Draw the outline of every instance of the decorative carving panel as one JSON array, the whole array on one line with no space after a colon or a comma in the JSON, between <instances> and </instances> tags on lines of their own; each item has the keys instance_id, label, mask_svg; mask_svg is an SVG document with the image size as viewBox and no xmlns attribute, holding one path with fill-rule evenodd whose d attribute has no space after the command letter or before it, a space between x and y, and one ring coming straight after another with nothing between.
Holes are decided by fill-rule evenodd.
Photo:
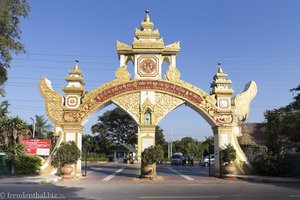
<instances>
[{"instance_id":1,"label":"decorative carving panel","mask_svg":"<svg viewBox=\"0 0 300 200\"><path fill-rule=\"evenodd\" d=\"M145 55L138 58L138 63L137 74L141 77L156 77L159 73L159 60L157 57L153 56L145 56Z\"/></svg>"},{"instance_id":2,"label":"decorative carving panel","mask_svg":"<svg viewBox=\"0 0 300 200\"><path fill-rule=\"evenodd\" d=\"M155 107L156 115L156 120L158 121L163 117L169 112L178 106L184 103L185 101L182 100L177 97L170 95L156 92L156 103Z\"/></svg>"},{"instance_id":3,"label":"decorative carving panel","mask_svg":"<svg viewBox=\"0 0 300 200\"><path fill-rule=\"evenodd\" d=\"M257 86L255 82L253 81L250 82L250 83L246 85L243 93L239 94L235 97L233 98L234 106L235 106L233 111L239 122L243 122L247 118L250 111L250 103L252 99L256 96L257 90Z\"/></svg>"},{"instance_id":4,"label":"decorative carving panel","mask_svg":"<svg viewBox=\"0 0 300 200\"><path fill-rule=\"evenodd\" d=\"M66 100L66 107L69 108L77 108L80 104L80 97L77 95L67 95Z\"/></svg>"},{"instance_id":5,"label":"decorative carving panel","mask_svg":"<svg viewBox=\"0 0 300 200\"><path fill-rule=\"evenodd\" d=\"M112 101L124 109L138 122L139 122L139 113L140 97L140 93L138 92L134 93L132 93L123 95L118 97L113 98Z\"/></svg>"},{"instance_id":6,"label":"decorative carving panel","mask_svg":"<svg viewBox=\"0 0 300 200\"><path fill-rule=\"evenodd\" d=\"M39 89L45 100L46 106L46 111L49 118L56 124L60 124L62 123L63 107L63 98L61 94L55 91L53 91L51 84L51 83L48 79L44 78L40 81Z\"/></svg>"}]
</instances>

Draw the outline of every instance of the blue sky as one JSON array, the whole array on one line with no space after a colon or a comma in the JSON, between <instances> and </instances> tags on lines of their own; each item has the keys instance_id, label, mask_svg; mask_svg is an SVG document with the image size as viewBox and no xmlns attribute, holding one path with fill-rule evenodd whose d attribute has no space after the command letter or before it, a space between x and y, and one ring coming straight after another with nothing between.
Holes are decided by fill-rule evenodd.
<instances>
[{"instance_id":1,"label":"blue sky","mask_svg":"<svg viewBox=\"0 0 300 200\"><path fill-rule=\"evenodd\" d=\"M44 1L30 0L31 10L29 18L22 20L22 42L26 45L27 54L15 56L9 71L9 78L6 84L6 97L11 105L10 109L12 117L18 115L31 124L30 118L36 114L45 115L45 108L43 99L38 90L38 84L41 78L45 76L52 81L53 88L63 94L61 87L67 84L64 79L69 69L73 68L75 59L80 59L80 66L86 81L86 89L90 91L106 82L114 79L114 74L119 65L116 49L116 40L132 45L135 28L140 28L140 23L144 18L145 10L149 8L151 19L159 30L166 45L175 41L181 41L181 50L177 58L177 66L181 74L182 79L193 84L209 93L211 80L217 70L217 62L222 62L223 69L233 82L232 86L235 91L234 96L241 92L245 84L251 80L256 80L258 87L258 93L251 105L251 112L247 122L260 122L264 120L263 113L266 109L271 109L286 105L292 101L293 96L288 90L299 85L300 63L300 1L294 0L254 0L250 1L228 0L193 0L178 1L174 0L125 1L71 0L58 0ZM165 131L166 138L170 137L177 139L188 136L201 140L206 136L212 136L211 128L201 117L187 107L183 106L172 112L159 124ZM85 132L88 133L91 125L98 119L96 115L86 127Z\"/></svg>"}]
</instances>

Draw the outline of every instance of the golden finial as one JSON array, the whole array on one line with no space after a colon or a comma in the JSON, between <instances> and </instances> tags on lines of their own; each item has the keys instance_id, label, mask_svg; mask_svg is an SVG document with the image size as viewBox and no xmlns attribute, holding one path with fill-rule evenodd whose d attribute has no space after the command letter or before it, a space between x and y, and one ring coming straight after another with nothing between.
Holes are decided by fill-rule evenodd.
<instances>
[{"instance_id":1,"label":"golden finial","mask_svg":"<svg viewBox=\"0 0 300 200\"><path fill-rule=\"evenodd\" d=\"M219 70L218 68L218 73L223 73L223 71L221 67L222 63L220 62L218 62Z\"/></svg>"},{"instance_id":2,"label":"golden finial","mask_svg":"<svg viewBox=\"0 0 300 200\"><path fill-rule=\"evenodd\" d=\"M146 22L150 22L149 12L148 8L147 10L145 10L146 15L144 21Z\"/></svg>"},{"instance_id":3,"label":"golden finial","mask_svg":"<svg viewBox=\"0 0 300 200\"><path fill-rule=\"evenodd\" d=\"M74 70L78 70L78 66L79 60L77 59L75 59L76 65L75 63Z\"/></svg>"}]
</instances>

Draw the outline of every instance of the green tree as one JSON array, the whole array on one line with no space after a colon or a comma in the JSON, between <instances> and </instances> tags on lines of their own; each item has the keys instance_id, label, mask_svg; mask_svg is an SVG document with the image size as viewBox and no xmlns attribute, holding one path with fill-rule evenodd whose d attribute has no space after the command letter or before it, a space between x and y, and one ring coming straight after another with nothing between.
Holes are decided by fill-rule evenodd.
<instances>
[{"instance_id":1,"label":"green tree","mask_svg":"<svg viewBox=\"0 0 300 200\"><path fill-rule=\"evenodd\" d=\"M284 107L272 110L268 110L264 113L266 121L265 126L268 132L267 137L267 146L269 150L277 154L284 149L288 150L292 150L290 147L295 143L300 143L300 95L299 93L300 89L300 85L290 91L298 93L294 98L296 100ZM300 149L297 150L300 151Z\"/></svg>"},{"instance_id":2,"label":"green tree","mask_svg":"<svg viewBox=\"0 0 300 200\"><path fill-rule=\"evenodd\" d=\"M28 130L28 126L26 122L19 117L18 116L16 117L11 118L11 128L12 134L14 141L15 145L17 143L20 143L24 135L25 136L27 134Z\"/></svg>"},{"instance_id":3,"label":"green tree","mask_svg":"<svg viewBox=\"0 0 300 200\"><path fill-rule=\"evenodd\" d=\"M1 0L0 3L0 61L0 95L4 95L3 83L7 80L7 68L9 68L12 58L11 54L12 52L16 54L23 53L25 52L24 45L20 42L21 32L20 27L19 29L20 23L20 17L27 17L29 14L29 3L25 0Z\"/></svg>"},{"instance_id":4,"label":"green tree","mask_svg":"<svg viewBox=\"0 0 300 200\"><path fill-rule=\"evenodd\" d=\"M204 156L209 154L213 154L214 153L213 148L214 150L214 137L212 136L210 137L206 137L205 141L203 141L201 147L202 147L201 152L203 153L200 153Z\"/></svg>"},{"instance_id":5,"label":"green tree","mask_svg":"<svg viewBox=\"0 0 300 200\"><path fill-rule=\"evenodd\" d=\"M158 126L156 126L155 131L155 144L158 145L164 146L164 145L166 142L164 137L164 133L162 132L165 131Z\"/></svg>"},{"instance_id":6,"label":"green tree","mask_svg":"<svg viewBox=\"0 0 300 200\"><path fill-rule=\"evenodd\" d=\"M7 117L8 112L8 108L9 104L8 101L4 101L0 103L0 118Z\"/></svg>"},{"instance_id":7,"label":"green tree","mask_svg":"<svg viewBox=\"0 0 300 200\"><path fill-rule=\"evenodd\" d=\"M287 152L300 151L300 147L295 145L299 144L300 140L300 93L299 95L300 88L300 84L295 88L291 89L291 92L298 93L294 98L295 101L284 107L279 108L271 110L267 110L264 114L266 121L264 125L266 129L267 133L266 145L267 149L254 163L255 168L258 173L268 174L275 175L282 174L286 172L286 164L284 158Z\"/></svg>"},{"instance_id":8,"label":"green tree","mask_svg":"<svg viewBox=\"0 0 300 200\"><path fill-rule=\"evenodd\" d=\"M48 133L51 131L52 125L48 123L48 120L42 115L35 115L35 129L36 137L39 138L46 138Z\"/></svg>"},{"instance_id":9,"label":"green tree","mask_svg":"<svg viewBox=\"0 0 300 200\"><path fill-rule=\"evenodd\" d=\"M93 150L95 146L94 137L91 135L84 134L86 135L82 135L82 141L83 153L87 153L88 154L90 152L96 152Z\"/></svg>"},{"instance_id":10,"label":"green tree","mask_svg":"<svg viewBox=\"0 0 300 200\"><path fill-rule=\"evenodd\" d=\"M123 109L122 109L118 107L110 111L105 112L102 116L99 116L98 121L100 121L96 124L92 126L92 132L95 134L101 134L101 139L107 138L111 141L115 143L120 144L125 143L133 145L137 144L137 123L132 119L130 115L126 113Z\"/></svg>"},{"instance_id":11,"label":"green tree","mask_svg":"<svg viewBox=\"0 0 300 200\"><path fill-rule=\"evenodd\" d=\"M18 117L12 117L14 118L8 117L2 117L4 118L0 118L0 135L2 142L3 140L3 145L2 150L8 150L10 146L14 145L20 142L24 135L26 135L28 130L28 127L25 121Z\"/></svg>"},{"instance_id":12,"label":"green tree","mask_svg":"<svg viewBox=\"0 0 300 200\"><path fill-rule=\"evenodd\" d=\"M104 154L108 155L111 149L112 150L114 146L114 143L110 136L109 132L105 131L104 126L101 126L95 125L93 126L92 127L92 132L95 136L94 135L93 145L92 152L101 153L99 154Z\"/></svg>"},{"instance_id":13,"label":"green tree","mask_svg":"<svg viewBox=\"0 0 300 200\"><path fill-rule=\"evenodd\" d=\"M6 117L2 117L1 119L0 117L0 140L1 150L4 151L8 149L9 145L11 142L12 135L11 130L10 119Z\"/></svg>"},{"instance_id":14,"label":"green tree","mask_svg":"<svg viewBox=\"0 0 300 200\"><path fill-rule=\"evenodd\" d=\"M13 144L13 145L9 147L9 149L7 153L8 157L11 162L11 170L12 174L15 174L16 170L15 169L16 161L17 157L23 154L25 150L25 147L21 144Z\"/></svg>"},{"instance_id":15,"label":"green tree","mask_svg":"<svg viewBox=\"0 0 300 200\"><path fill-rule=\"evenodd\" d=\"M184 137L186 138L182 138L180 141L178 140L174 142L173 143L173 153L178 152L180 152L184 154L185 155L189 155L194 157L194 159L199 159L199 158L201 155L202 154L201 143L194 139L190 137Z\"/></svg>"},{"instance_id":16,"label":"green tree","mask_svg":"<svg viewBox=\"0 0 300 200\"><path fill-rule=\"evenodd\" d=\"M168 154L168 142L165 140L164 135L164 130L162 129L158 126L156 126L155 133L155 145L159 145L162 146L164 153L164 157L167 158Z\"/></svg>"},{"instance_id":17,"label":"green tree","mask_svg":"<svg viewBox=\"0 0 300 200\"><path fill-rule=\"evenodd\" d=\"M12 162L14 165L15 160L18 155L22 155L24 153L25 149L24 145L20 144L15 144L11 146L10 147L8 153L8 157Z\"/></svg>"}]
</instances>

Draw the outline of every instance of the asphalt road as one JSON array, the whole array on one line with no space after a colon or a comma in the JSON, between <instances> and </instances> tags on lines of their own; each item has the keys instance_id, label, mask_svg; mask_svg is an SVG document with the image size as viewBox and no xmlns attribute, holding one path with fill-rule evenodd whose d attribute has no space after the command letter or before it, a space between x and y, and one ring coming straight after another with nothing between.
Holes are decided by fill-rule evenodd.
<instances>
[{"instance_id":1,"label":"asphalt road","mask_svg":"<svg viewBox=\"0 0 300 200\"><path fill-rule=\"evenodd\" d=\"M12 184L0 185L0 198L5 199L82 199L86 200L90 199L117 200L130 200L153 199L217 199L232 200L236 199L251 200L277 200L288 199L292 200L296 199L300 199L300 185L280 184L244 183L225 183L203 184L126 184L122 183L106 184L81 184L80 182L75 184L68 184L64 183L54 184ZM27 198L22 198L22 194L23 196L27 195ZM34 195L41 198L34 198Z\"/></svg>"},{"instance_id":2,"label":"asphalt road","mask_svg":"<svg viewBox=\"0 0 300 200\"><path fill-rule=\"evenodd\" d=\"M103 164L90 164L87 168L87 176L85 181L97 180L98 181L102 180L105 181L131 181L134 179L138 179L140 174L140 165L133 165L110 163ZM165 165L157 165L157 175L159 180L172 181L194 181L201 180L199 181L208 180L214 180L215 178L208 176L208 167L203 167L197 164L191 166L185 165L185 166L164 164ZM85 168L83 166L83 171Z\"/></svg>"},{"instance_id":3,"label":"asphalt road","mask_svg":"<svg viewBox=\"0 0 300 200\"><path fill-rule=\"evenodd\" d=\"M293 200L300 199L300 184L282 184L260 183L248 182L236 180L231 180L217 179L213 177L208 177L208 169L198 165L188 166L157 165L157 172L158 178L155 180L150 180L138 179L140 171L139 165L115 164L110 163L106 164L91 164L88 166L87 177L66 181L59 182L52 184L0 184L0 199L76 199L125 200L143 200L159 199L163 200L168 199L183 199L187 200L192 199L224 199L233 200L237 199L248 200L271 200L288 199Z\"/></svg>"}]
</instances>

